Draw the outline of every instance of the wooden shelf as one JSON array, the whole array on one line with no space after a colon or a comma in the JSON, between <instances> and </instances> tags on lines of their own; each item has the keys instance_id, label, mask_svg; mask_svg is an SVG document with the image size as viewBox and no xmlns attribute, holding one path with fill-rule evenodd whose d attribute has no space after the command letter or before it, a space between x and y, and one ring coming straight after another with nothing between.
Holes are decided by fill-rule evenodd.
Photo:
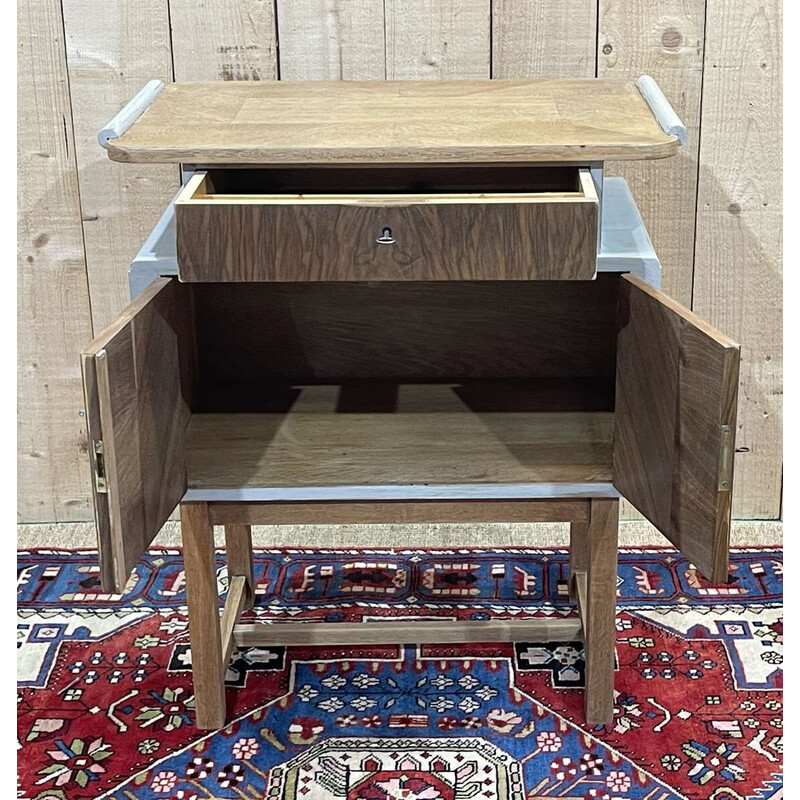
<instances>
[{"instance_id":1,"label":"wooden shelf","mask_svg":"<svg viewBox=\"0 0 800 800\"><path fill-rule=\"evenodd\" d=\"M255 82L180 83L167 85L153 103L125 134L108 142L110 159L127 162L182 162L211 164L400 163L588 161L662 158L676 154L678 137L664 133L633 81L582 79L571 80Z\"/></svg>"},{"instance_id":2,"label":"wooden shelf","mask_svg":"<svg viewBox=\"0 0 800 800\"><path fill-rule=\"evenodd\" d=\"M610 488L613 412L528 410L537 406L523 402L525 395L511 393L509 403L479 401L456 385L406 385L398 385L392 395L367 393L361 403L339 386L296 387L291 407L283 413L247 414L194 414L187 430L188 486L191 499L248 499L295 500L380 499L384 500L576 496L604 495Z\"/></svg>"}]
</instances>

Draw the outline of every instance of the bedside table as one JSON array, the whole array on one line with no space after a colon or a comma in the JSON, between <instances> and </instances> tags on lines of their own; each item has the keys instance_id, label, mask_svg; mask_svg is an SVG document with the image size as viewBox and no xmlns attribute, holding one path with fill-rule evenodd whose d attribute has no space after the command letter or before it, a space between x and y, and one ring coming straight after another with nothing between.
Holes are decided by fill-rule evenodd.
<instances>
[{"instance_id":1,"label":"bedside table","mask_svg":"<svg viewBox=\"0 0 800 800\"><path fill-rule=\"evenodd\" d=\"M727 579L739 346L658 290L660 267L624 179L603 177L606 160L666 158L675 153L686 132L651 78L635 83L594 80L449 82L148 84L99 136L114 161L184 164L185 183L131 268L132 303L87 349L82 359L102 578L105 589L121 592L137 560L180 503L198 726L211 729L225 724L225 669L234 647L268 644L424 643L586 639L586 722L612 720L618 501L624 495L713 582ZM251 524L477 522L563 521L571 523L570 591L580 614L559 620L358 624L241 624L240 616L253 602ZM230 584L220 618L212 527L225 526Z\"/></svg>"}]
</instances>

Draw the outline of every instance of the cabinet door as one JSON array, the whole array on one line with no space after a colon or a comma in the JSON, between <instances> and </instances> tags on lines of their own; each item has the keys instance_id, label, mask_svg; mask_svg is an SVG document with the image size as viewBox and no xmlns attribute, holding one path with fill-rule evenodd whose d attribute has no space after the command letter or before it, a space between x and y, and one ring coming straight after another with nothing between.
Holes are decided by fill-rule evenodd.
<instances>
[{"instance_id":1,"label":"cabinet door","mask_svg":"<svg viewBox=\"0 0 800 800\"><path fill-rule=\"evenodd\" d=\"M680 305L635 276L625 274L620 282L614 449L614 483L617 489L709 579L717 583L727 580L735 422L739 360L739 346Z\"/></svg>"},{"instance_id":2,"label":"cabinet door","mask_svg":"<svg viewBox=\"0 0 800 800\"><path fill-rule=\"evenodd\" d=\"M186 488L184 433L189 417L192 382L190 348L192 339L187 290L172 279L157 279L105 330L89 344L82 357L89 446L93 470L93 496L104 590L121 592L135 564L179 502Z\"/></svg>"}]
</instances>

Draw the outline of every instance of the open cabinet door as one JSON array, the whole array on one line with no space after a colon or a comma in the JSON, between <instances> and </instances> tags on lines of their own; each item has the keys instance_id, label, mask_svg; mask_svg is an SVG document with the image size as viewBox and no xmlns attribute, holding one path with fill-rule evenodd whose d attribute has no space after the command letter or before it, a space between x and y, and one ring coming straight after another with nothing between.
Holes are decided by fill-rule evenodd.
<instances>
[{"instance_id":1,"label":"open cabinet door","mask_svg":"<svg viewBox=\"0 0 800 800\"><path fill-rule=\"evenodd\" d=\"M739 357L739 346L689 311L637 277L625 274L620 281L619 325L617 352L614 451L614 486L689 559L705 577L715 582L727 581L734 443Z\"/></svg>"},{"instance_id":2,"label":"open cabinet door","mask_svg":"<svg viewBox=\"0 0 800 800\"><path fill-rule=\"evenodd\" d=\"M89 448L93 471L93 493L103 588L107 591L122 592L134 566L183 496L186 488L184 434L191 410L191 328L187 292L176 280L164 278L155 280L119 317L88 346L82 357Z\"/></svg>"}]
</instances>

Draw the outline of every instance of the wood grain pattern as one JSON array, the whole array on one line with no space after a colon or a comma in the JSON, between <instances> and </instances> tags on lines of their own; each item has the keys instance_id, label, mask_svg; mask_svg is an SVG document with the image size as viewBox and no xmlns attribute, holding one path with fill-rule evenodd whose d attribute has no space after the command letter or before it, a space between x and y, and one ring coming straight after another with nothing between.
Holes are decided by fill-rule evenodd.
<instances>
[{"instance_id":1,"label":"wood grain pattern","mask_svg":"<svg viewBox=\"0 0 800 800\"><path fill-rule=\"evenodd\" d=\"M569 592L570 598L574 603L577 599L576 573L585 573L588 568L588 520L573 521L570 526L569 553L569 566L570 570L569 583Z\"/></svg>"},{"instance_id":2,"label":"wood grain pattern","mask_svg":"<svg viewBox=\"0 0 800 800\"><path fill-rule=\"evenodd\" d=\"M585 700L585 716L587 724L608 724L613 720L614 707L615 631L618 536L618 500L593 500L588 531L588 544L586 580L586 608L581 610L587 624L584 632L586 657Z\"/></svg>"},{"instance_id":3,"label":"wood grain pattern","mask_svg":"<svg viewBox=\"0 0 800 800\"><path fill-rule=\"evenodd\" d=\"M587 169L581 171L574 191L561 193L528 192L507 194L482 193L480 185L468 194L265 195L228 196L205 193L205 180L189 184L176 202L177 254L182 281L270 281L527 280L592 279L596 268L598 201ZM379 243L387 228L392 244Z\"/></svg>"},{"instance_id":4,"label":"wood grain pattern","mask_svg":"<svg viewBox=\"0 0 800 800\"><path fill-rule=\"evenodd\" d=\"M190 413L181 379L192 380L179 351L187 313L177 281L159 278L107 329L89 345L84 353L84 374L95 377L86 384L91 440L102 440L108 489L107 504L110 547L101 556L104 560L111 552L115 591L121 592L134 566L180 500L186 488L184 434ZM107 523L101 518L98 526L102 531ZM99 429L95 428L97 420L95 409L99 409ZM103 575L110 574L106 561L103 568ZM96 511L102 512L103 504L96 504Z\"/></svg>"},{"instance_id":5,"label":"wood grain pattern","mask_svg":"<svg viewBox=\"0 0 800 800\"><path fill-rule=\"evenodd\" d=\"M393 407L387 411L340 411L338 386L301 386L288 413L262 414L193 414L186 441L188 481L191 489L270 487L500 483L579 483L609 480L613 414L605 412L483 412L472 408L448 385L401 385Z\"/></svg>"},{"instance_id":6,"label":"wood grain pattern","mask_svg":"<svg viewBox=\"0 0 800 800\"><path fill-rule=\"evenodd\" d=\"M490 0L386 0L385 7L386 77L391 80L407 80L486 79L490 78L491 26Z\"/></svg>"},{"instance_id":7,"label":"wood grain pattern","mask_svg":"<svg viewBox=\"0 0 800 800\"><path fill-rule=\"evenodd\" d=\"M239 576L243 578L245 583L245 597L243 601L245 608L252 608L254 599L255 587L253 576L252 541L250 524L239 524L237 520L229 520L229 524L225 524L226 557L229 577Z\"/></svg>"},{"instance_id":8,"label":"wood grain pattern","mask_svg":"<svg viewBox=\"0 0 800 800\"><path fill-rule=\"evenodd\" d=\"M81 388L78 351L91 336L91 316L86 280L72 122L60 5L56 0L32 0L19 7L18 34L18 117L17 121L18 207L17 246L18 383L19 411L17 437L18 518L22 521L36 522L80 520L91 516L86 434L81 412Z\"/></svg>"},{"instance_id":9,"label":"wood grain pattern","mask_svg":"<svg viewBox=\"0 0 800 800\"><path fill-rule=\"evenodd\" d=\"M585 569L572 572L570 577L571 587L570 599L576 603L584 634L588 628L588 600L587 577L587 571Z\"/></svg>"},{"instance_id":10,"label":"wood grain pattern","mask_svg":"<svg viewBox=\"0 0 800 800\"><path fill-rule=\"evenodd\" d=\"M275 27L274 4L270 2L251 2L247 0L205 0L201 3L190 0L169 0L176 81L270 81L277 78L277 54Z\"/></svg>"},{"instance_id":11,"label":"wood grain pattern","mask_svg":"<svg viewBox=\"0 0 800 800\"><path fill-rule=\"evenodd\" d=\"M693 309L736 337L742 343L741 404L738 419L734 516L747 518L775 518L781 516L782 422L782 222L781 131L782 121L781 64L782 11L780 2L711 0L708 9L696 253Z\"/></svg>"},{"instance_id":12,"label":"wood grain pattern","mask_svg":"<svg viewBox=\"0 0 800 800\"><path fill-rule=\"evenodd\" d=\"M223 656L213 530L208 518L208 507L202 503L182 503L181 508L181 527L192 658L192 671L195 702L195 723L199 729L216 729L224 726L226 714Z\"/></svg>"},{"instance_id":13,"label":"wood grain pattern","mask_svg":"<svg viewBox=\"0 0 800 800\"><path fill-rule=\"evenodd\" d=\"M624 276L621 283L614 440L614 486L712 581L727 581L733 446L723 447L723 426L735 426L739 347L706 323L635 276Z\"/></svg>"},{"instance_id":14,"label":"wood grain pattern","mask_svg":"<svg viewBox=\"0 0 800 800\"><path fill-rule=\"evenodd\" d=\"M636 164L609 164L609 174L619 174L627 179L663 267L662 290L688 307L692 301L692 277L694 262L694 237L700 133L700 108L703 74L703 45L705 30L705 0L641 0L633 5L622 0L601 0L598 39L598 76L605 79L635 79L644 74L653 76L687 128L689 140L679 150L677 156L667 162L643 168Z\"/></svg>"},{"instance_id":15,"label":"wood grain pattern","mask_svg":"<svg viewBox=\"0 0 800 800\"><path fill-rule=\"evenodd\" d=\"M546 619L524 621L495 619L489 622L463 620L440 622L340 623L304 623L240 624L234 627L234 639L239 648L270 645L320 645L424 644L533 641L538 642L575 640L581 636L581 621L575 617L560 620Z\"/></svg>"},{"instance_id":16,"label":"wood grain pattern","mask_svg":"<svg viewBox=\"0 0 800 800\"><path fill-rule=\"evenodd\" d=\"M110 143L109 157L127 162L264 163L306 163L515 162L650 159L672 156L677 150L677 138L664 134L633 82L589 80L552 81L506 80L489 81L257 82L181 83L167 86L128 132Z\"/></svg>"},{"instance_id":17,"label":"wood grain pattern","mask_svg":"<svg viewBox=\"0 0 800 800\"><path fill-rule=\"evenodd\" d=\"M534 390L543 402L554 390L561 410L611 410L613 395L618 275L600 275L595 281L555 282L465 282L365 284L350 283L280 284L195 284L191 286L196 317L199 383L197 411L264 411L274 404L276 383L342 383L367 380L410 382L561 378L573 380L518 389L523 398Z\"/></svg>"},{"instance_id":18,"label":"wood grain pattern","mask_svg":"<svg viewBox=\"0 0 800 800\"><path fill-rule=\"evenodd\" d=\"M249 502L237 502L209 503L209 513L212 524L226 524L226 529L234 527L244 528L251 524L276 525L416 523L453 523L563 521L585 521L589 519L589 500L557 500L475 501L368 502L364 501L330 502L265 503Z\"/></svg>"},{"instance_id":19,"label":"wood grain pattern","mask_svg":"<svg viewBox=\"0 0 800 800\"><path fill-rule=\"evenodd\" d=\"M156 78L169 83L173 78L169 17L166 0L142 0L132 3L122 0L64 0L63 6L71 100L80 113L75 116L75 142L86 260L94 331L100 331L130 302L127 278L128 266L179 187L178 169L168 165L132 165L127 167L111 162L97 140L97 133L147 81Z\"/></svg>"},{"instance_id":20,"label":"wood grain pattern","mask_svg":"<svg viewBox=\"0 0 800 800\"><path fill-rule=\"evenodd\" d=\"M493 23L492 32L492 78L589 78L595 76L597 4L583 0L559 0L555 2L531 2L527 0L495 0L492 4Z\"/></svg>"},{"instance_id":21,"label":"wood grain pattern","mask_svg":"<svg viewBox=\"0 0 800 800\"><path fill-rule=\"evenodd\" d=\"M282 80L383 80L386 76L386 63L383 0L292 0L279 3L278 32L280 43L280 71Z\"/></svg>"},{"instance_id":22,"label":"wood grain pattern","mask_svg":"<svg viewBox=\"0 0 800 800\"><path fill-rule=\"evenodd\" d=\"M219 624L221 637L222 661L222 670L224 675L235 646L234 635L234 628L246 606L248 594L247 581L243 575L236 575L229 578L227 597L225 603Z\"/></svg>"}]
</instances>

